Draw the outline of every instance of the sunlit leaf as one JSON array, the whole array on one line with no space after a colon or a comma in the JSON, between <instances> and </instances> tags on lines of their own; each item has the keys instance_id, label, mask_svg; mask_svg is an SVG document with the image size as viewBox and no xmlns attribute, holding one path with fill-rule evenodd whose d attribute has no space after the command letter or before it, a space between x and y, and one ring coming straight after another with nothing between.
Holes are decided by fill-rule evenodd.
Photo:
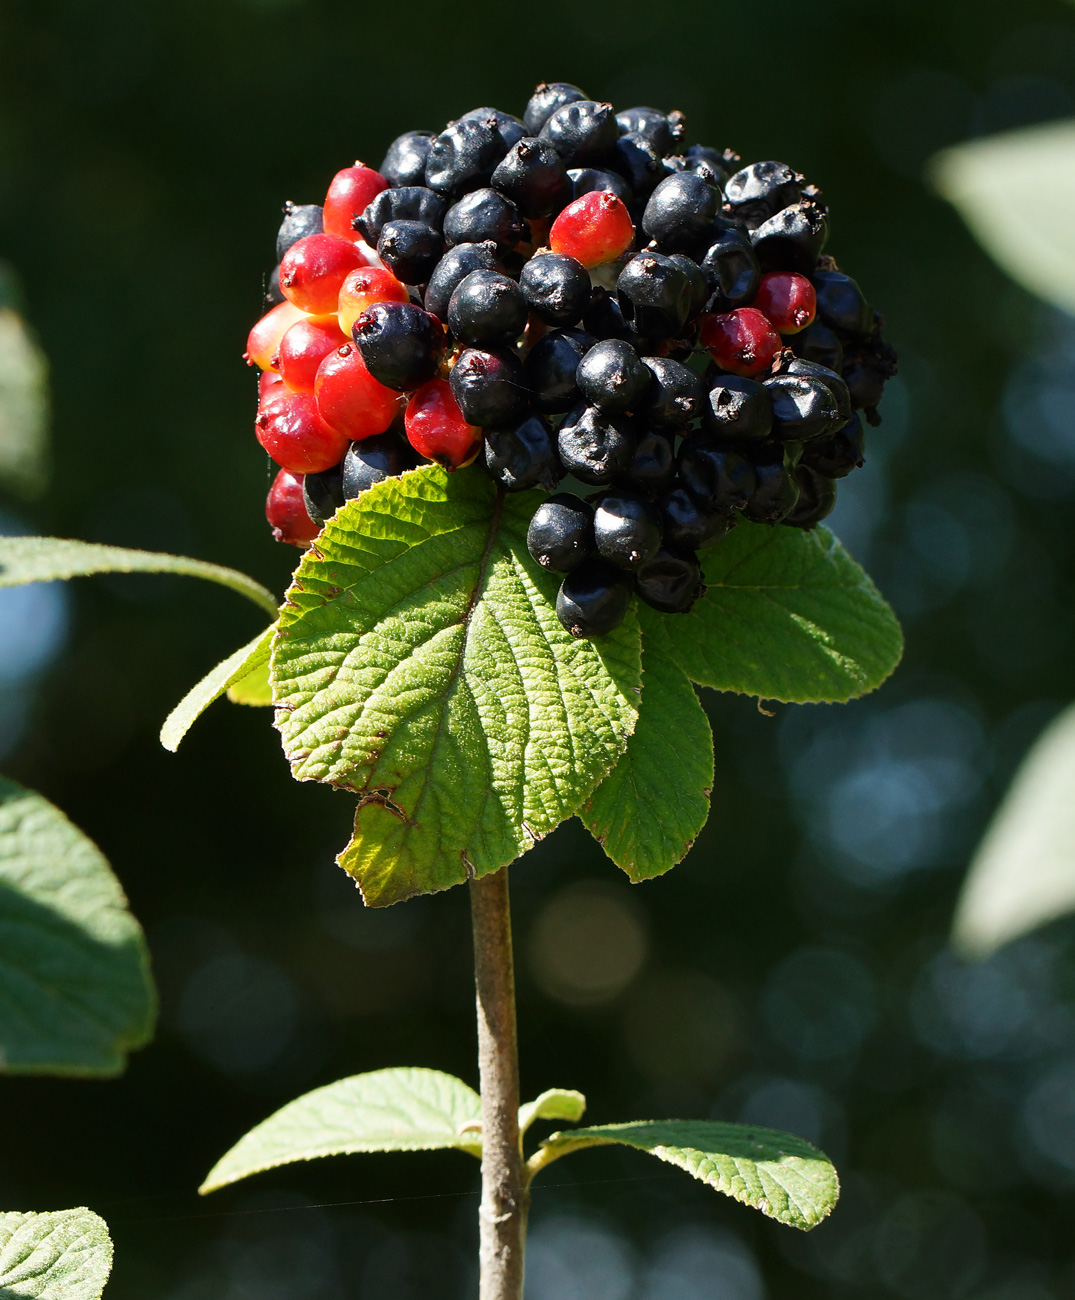
<instances>
[{"instance_id":1,"label":"sunlit leaf","mask_svg":"<svg viewBox=\"0 0 1075 1300\"><path fill-rule=\"evenodd\" d=\"M113 1250L106 1223L98 1215L84 1208L41 1213L31 1212L0 1211L0 1300L98 1300L110 1275Z\"/></svg>"},{"instance_id":2,"label":"sunlit leaf","mask_svg":"<svg viewBox=\"0 0 1075 1300\"><path fill-rule=\"evenodd\" d=\"M518 1119L520 1132L525 1133L536 1120L540 1119L573 1122L577 1123L585 1112L586 1104L585 1096L576 1090L562 1089L549 1089L531 1101L520 1106Z\"/></svg>"}]
</instances>

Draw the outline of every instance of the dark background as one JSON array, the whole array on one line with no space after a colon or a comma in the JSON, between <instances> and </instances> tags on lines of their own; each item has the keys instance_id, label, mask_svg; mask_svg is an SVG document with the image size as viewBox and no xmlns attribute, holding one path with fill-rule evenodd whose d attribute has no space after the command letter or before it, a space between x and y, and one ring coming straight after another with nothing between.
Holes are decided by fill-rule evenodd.
<instances>
[{"instance_id":1,"label":"dark background","mask_svg":"<svg viewBox=\"0 0 1075 1300\"><path fill-rule=\"evenodd\" d=\"M1073 690L1071 593L1075 535L1075 325L1007 283L923 180L925 160L946 143L1075 112L1075 11L1058 1L653 3L362 7L329 0L8 1L0 11L0 246L52 368L54 473L46 500L7 503L5 526L191 554L241 568L281 592L297 553L271 542L261 511L269 473L252 435L253 378L239 361L284 198L318 202L332 173L358 156L376 166L392 136L491 103L520 113L537 79L575 80L597 97L685 110L691 139L790 162L822 187L834 213L830 249L884 312L902 360L861 471L843 493L833 525L899 611L909 639L905 663L879 694L843 708L784 708L764 717L752 701L705 693L716 736L717 777L709 826L685 863L659 882L632 888L573 822L513 868L525 1093L567 1085L587 1092L592 1122L674 1114L767 1122L816 1140L838 1161L846 1192L831 1221L804 1238L635 1153L591 1153L556 1166L535 1190L529 1295L536 1300L650 1300L872 1297L1050 1300L1075 1294L1075 935L1064 922L977 967L962 967L945 948L952 906L969 853L1022 751ZM401 1063L440 1067L475 1082L467 902L463 889L371 914L332 861L349 834L350 800L290 779L267 711L216 704L173 757L156 742L163 715L212 664L256 633L262 616L233 595L187 579L82 580L51 599L64 650L1 707L3 769L56 801L108 854L149 934L162 996L161 1032L118 1081L0 1080L0 1206L27 1209L89 1204L109 1218L118 1250L110 1300L422 1300L472 1295L476 1169L462 1154L363 1157L286 1170L199 1202L194 1187L237 1136L295 1094L347 1074Z\"/></svg>"}]
</instances>

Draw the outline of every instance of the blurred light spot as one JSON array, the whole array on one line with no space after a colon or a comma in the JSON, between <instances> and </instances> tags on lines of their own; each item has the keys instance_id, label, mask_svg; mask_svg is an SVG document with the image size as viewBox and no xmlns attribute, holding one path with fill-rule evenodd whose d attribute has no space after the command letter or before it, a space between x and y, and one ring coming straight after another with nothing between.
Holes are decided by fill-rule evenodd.
<instances>
[{"instance_id":1,"label":"blurred light spot","mask_svg":"<svg viewBox=\"0 0 1075 1300\"><path fill-rule=\"evenodd\" d=\"M612 889L597 885L581 884L568 887L555 895L537 918L530 937L530 961L535 978L549 996L570 1006L593 1006L615 998L636 977L646 957L648 941L637 911Z\"/></svg>"},{"instance_id":2,"label":"blurred light spot","mask_svg":"<svg viewBox=\"0 0 1075 1300\"><path fill-rule=\"evenodd\" d=\"M429 1296L468 1295L470 1260L449 1237L433 1232L396 1232L376 1245L367 1253L362 1270L361 1300L426 1300Z\"/></svg>"},{"instance_id":3,"label":"blurred light spot","mask_svg":"<svg viewBox=\"0 0 1075 1300\"><path fill-rule=\"evenodd\" d=\"M1049 1070L1030 1090L1022 1106L1019 1119L1020 1127L1029 1139L1035 1158L1028 1161L1033 1172L1063 1171L1066 1175L1075 1175L1075 1060L1068 1059Z\"/></svg>"},{"instance_id":4,"label":"blurred light spot","mask_svg":"<svg viewBox=\"0 0 1075 1300\"><path fill-rule=\"evenodd\" d=\"M717 982L699 973L657 973L633 991L624 1013L624 1029L627 1046L640 1070L653 1082L703 1086L716 1082L725 1071L741 1037L741 1011L732 994Z\"/></svg>"},{"instance_id":5,"label":"blurred light spot","mask_svg":"<svg viewBox=\"0 0 1075 1300\"><path fill-rule=\"evenodd\" d=\"M765 1288L753 1252L736 1236L730 1232L691 1226L665 1234L655 1244L646 1267L639 1300L764 1300Z\"/></svg>"},{"instance_id":6,"label":"blurred light spot","mask_svg":"<svg viewBox=\"0 0 1075 1300\"><path fill-rule=\"evenodd\" d=\"M634 1277L633 1255L625 1239L611 1229L575 1218L555 1217L539 1221L532 1229L527 1242L525 1300L627 1300L632 1293Z\"/></svg>"},{"instance_id":7,"label":"blurred light spot","mask_svg":"<svg viewBox=\"0 0 1075 1300\"><path fill-rule=\"evenodd\" d=\"M848 1062L856 1056L876 1020L876 995L873 977L863 964L846 952L823 948L801 948L786 958L769 975L762 994L762 1012L771 1036L802 1060L821 1062Z\"/></svg>"},{"instance_id":8,"label":"blurred light spot","mask_svg":"<svg viewBox=\"0 0 1075 1300\"><path fill-rule=\"evenodd\" d=\"M980 1278L986 1261L986 1235L979 1217L957 1197L941 1192L928 1191L910 1194L899 1199L884 1216L876 1231L874 1250L878 1272L887 1286L905 1300L952 1300L965 1294Z\"/></svg>"},{"instance_id":9,"label":"blurred light spot","mask_svg":"<svg viewBox=\"0 0 1075 1300\"><path fill-rule=\"evenodd\" d=\"M817 1086L786 1078L773 1078L760 1084L749 1093L740 1110L738 1118L740 1123L771 1128L794 1134L816 1145L820 1145L827 1115L834 1106L828 1094Z\"/></svg>"},{"instance_id":10,"label":"blurred light spot","mask_svg":"<svg viewBox=\"0 0 1075 1300\"><path fill-rule=\"evenodd\" d=\"M290 1042L296 1026L298 1000L294 985L281 968L271 962L235 951L211 957L188 978L179 1004L177 1025L193 1050L222 1071L240 1073L259 1070L277 1058Z\"/></svg>"}]
</instances>

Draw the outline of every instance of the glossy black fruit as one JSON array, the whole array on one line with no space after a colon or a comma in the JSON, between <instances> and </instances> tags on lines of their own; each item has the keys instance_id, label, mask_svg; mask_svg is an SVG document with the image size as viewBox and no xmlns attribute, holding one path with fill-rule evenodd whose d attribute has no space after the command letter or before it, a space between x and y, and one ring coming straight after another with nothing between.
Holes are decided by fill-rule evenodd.
<instances>
[{"instance_id":1,"label":"glossy black fruit","mask_svg":"<svg viewBox=\"0 0 1075 1300\"><path fill-rule=\"evenodd\" d=\"M691 321L703 311L711 295L710 284L696 261L682 253L669 254L669 260L682 270L688 281L690 292L690 301L687 320Z\"/></svg>"},{"instance_id":2,"label":"glossy black fruit","mask_svg":"<svg viewBox=\"0 0 1075 1300\"><path fill-rule=\"evenodd\" d=\"M688 146L683 155L684 169L701 175L712 183L722 188L727 181L729 173L729 151L723 153L710 147L695 144Z\"/></svg>"},{"instance_id":3,"label":"glossy black fruit","mask_svg":"<svg viewBox=\"0 0 1075 1300\"><path fill-rule=\"evenodd\" d=\"M755 488L743 509L743 516L750 521L777 524L795 507L799 492L794 465L784 445L774 439L751 450L750 457L755 479Z\"/></svg>"},{"instance_id":4,"label":"glossy black fruit","mask_svg":"<svg viewBox=\"0 0 1075 1300\"><path fill-rule=\"evenodd\" d=\"M828 223L825 209L813 201L804 201L783 209L752 231L751 238L755 253L764 272L777 271L792 271L806 275L812 272L827 239Z\"/></svg>"},{"instance_id":5,"label":"glossy black fruit","mask_svg":"<svg viewBox=\"0 0 1075 1300\"><path fill-rule=\"evenodd\" d=\"M591 283L587 270L571 256L549 252L536 255L525 264L519 277L519 285L530 309L542 320L553 326L569 326L578 323L589 303L591 295Z\"/></svg>"},{"instance_id":6,"label":"glossy black fruit","mask_svg":"<svg viewBox=\"0 0 1075 1300\"><path fill-rule=\"evenodd\" d=\"M631 322L625 316L618 299L603 288L598 286L593 289L589 304L583 313L582 322L585 329L597 339L624 339L636 346L642 346L643 341ZM645 344L647 351L650 345Z\"/></svg>"},{"instance_id":7,"label":"glossy black fruit","mask_svg":"<svg viewBox=\"0 0 1075 1300\"><path fill-rule=\"evenodd\" d=\"M726 513L742 508L750 498L755 488L755 475L751 463L736 451L730 450L719 441L704 433L685 438L678 455L679 474L683 485L705 508Z\"/></svg>"},{"instance_id":8,"label":"glossy black fruit","mask_svg":"<svg viewBox=\"0 0 1075 1300\"><path fill-rule=\"evenodd\" d=\"M642 135L632 133L620 136L614 145L609 156L609 166L625 178L634 193L640 200L651 193L667 174L662 157Z\"/></svg>"},{"instance_id":9,"label":"glossy black fruit","mask_svg":"<svg viewBox=\"0 0 1075 1300\"><path fill-rule=\"evenodd\" d=\"M608 484L627 471L638 438L628 421L618 416L607 415L591 406L578 405L566 416L558 430L558 447L561 461L567 471L583 482L595 485Z\"/></svg>"},{"instance_id":10,"label":"glossy black fruit","mask_svg":"<svg viewBox=\"0 0 1075 1300\"><path fill-rule=\"evenodd\" d=\"M279 282L279 262L263 281L263 293L265 308L267 309L286 300Z\"/></svg>"},{"instance_id":11,"label":"glossy black fruit","mask_svg":"<svg viewBox=\"0 0 1075 1300\"><path fill-rule=\"evenodd\" d=\"M746 443L764 440L770 436L773 420L773 407L770 395L762 384L748 378L732 375L719 375L713 380L709 390L706 418L708 428L723 439Z\"/></svg>"},{"instance_id":12,"label":"glossy black fruit","mask_svg":"<svg viewBox=\"0 0 1075 1300\"><path fill-rule=\"evenodd\" d=\"M691 305L691 286L683 270L662 253L646 252L635 256L622 270L617 281L617 297L625 319L644 337L677 337L686 323Z\"/></svg>"},{"instance_id":13,"label":"glossy black fruit","mask_svg":"<svg viewBox=\"0 0 1075 1300\"><path fill-rule=\"evenodd\" d=\"M686 613L705 591L700 564L693 552L663 548L635 571L635 589L641 600L662 613Z\"/></svg>"},{"instance_id":14,"label":"glossy black fruit","mask_svg":"<svg viewBox=\"0 0 1075 1300\"><path fill-rule=\"evenodd\" d=\"M834 479L843 478L853 470L863 465L865 440L861 417L855 411L850 422L833 434L813 440L804 447L801 462L811 467L823 476Z\"/></svg>"},{"instance_id":15,"label":"glossy black fruit","mask_svg":"<svg viewBox=\"0 0 1075 1300\"><path fill-rule=\"evenodd\" d=\"M796 354L804 359L813 361L839 373L843 366L844 350L839 338L827 325L816 321L797 334L788 337L788 344Z\"/></svg>"},{"instance_id":16,"label":"glossy black fruit","mask_svg":"<svg viewBox=\"0 0 1075 1300\"><path fill-rule=\"evenodd\" d=\"M377 381L400 392L414 389L435 376L444 342L442 326L435 317L410 303L385 302L373 304L357 318L352 328L352 334L366 368Z\"/></svg>"},{"instance_id":17,"label":"glossy black fruit","mask_svg":"<svg viewBox=\"0 0 1075 1300\"><path fill-rule=\"evenodd\" d=\"M660 357L643 357L642 361L652 374L653 380L639 409L647 427L669 434L683 433L693 419L703 413L703 386L700 377L686 365L672 359Z\"/></svg>"},{"instance_id":18,"label":"glossy black fruit","mask_svg":"<svg viewBox=\"0 0 1075 1300\"><path fill-rule=\"evenodd\" d=\"M664 492L670 487L676 472L676 460L672 436L660 432L649 430L640 434L624 476L625 483L647 497L654 497Z\"/></svg>"},{"instance_id":19,"label":"glossy black fruit","mask_svg":"<svg viewBox=\"0 0 1075 1300\"><path fill-rule=\"evenodd\" d=\"M553 571L566 573L576 568L595 554L593 530L594 508L573 494L562 493L547 498L535 511L528 528L527 543L531 555L542 566Z\"/></svg>"},{"instance_id":20,"label":"glossy black fruit","mask_svg":"<svg viewBox=\"0 0 1075 1300\"><path fill-rule=\"evenodd\" d=\"M354 219L354 227L368 244L376 248L383 227L389 222L397 220L420 221L440 231L448 206L447 201L441 196L424 186L416 185L383 190L372 200L362 214Z\"/></svg>"},{"instance_id":21,"label":"glossy black fruit","mask_svg":"<svg viewBox=\"0 0 1075 1300\"><path fill-rule=\"evenodd\" d=\"M630 598L630 589L626 575L615 567L599 561L589 561L567 575L561 585L556 604L556 612L562 624L576 638L590 638L608 634L621 623L626 613Z\"/></svg>"},{"instance_id":22,"label":"glossy black fruit","mask_svg":"<svg viewBox=\"0 0 1075 1300\"><path fill-rule=\"evenodd\" d=\"M567 103L582 101L587 98L585 92L573 84L557 82L547 83L539 83L529 101L523 117L523 123L528 135L536 136L554 111Z\"/></svg>"},{"instance_id":23,"label":"glossy black fruit","mask_svg":"<svg viewBox=\"0 0 1075 1300\"><path fill-rule=\"evenodd\" d=\"M630 344L622 340L611 339L597 343L585 354L576 371L576 383L585 401L605 412L622 413L632 410L642 401L652 380L652 375Z\"/></svg>"},{"instance_id":24,"label":"glossy black fruit","mask_svg":"<svg viewBox=\"0 0 1075 1300\"><path fill-rule=\"evenodd\" d=\"M815 271L810 277L817 298L817 317L829 328L860 336L868 335L873 327L874 315L855 279L837 271Z\"/></svg>"},{"instance_id":25,"label":"glossy black fruit","mask_svg":"<svg viewBox=\"0 0 1075 1300\"><path fill-rule=\"evenodd\" d=\"M424 304L427 311L446 321L450 299L456 288L469 273L475 270L501 270L494 243L489 242L478 244L460 244L448 250L438 263L431 275L424 294Z\"/></svg>"},{"instance_id":26,"label":"glossy black fruit","mask_svg":"<svg viewBox=\"0 0 1075 1300\"><path fill-rule=\"evenodd\" d=\"M701 504L683 485L674 485L659 503L662 520L664 545L683 550L696 551L715 544L724 538L736 522L736 516L712 510Z\"/></svg>"},{"instance_id":27,"label":"glossy black fruit","mask_svg":"<svg viewBox=\"0 0 1075 1300\"><path fill-rule=\"evenodd\" d=\"M663 252L689 252L697 247L711 228L719 210L720 197L718 190L699 177L689 172L677 172L661 181L650 196L643 213L642 224L645 232Z\"/></svg>"},{"instance_id":28,"label":"glossy black fruit","mask_svg":"<svg viewBox=\"0 0 1075 1300\"><path fill-rule=\"evenodd\" d=\"M461 120L494 121L507 149L509 149L527 133L523 121L516 116L499 109L487 106L470 110L462 115Z\"/></svg>"},{"instance_id":29,"label":"glossy black fruit","mask_svg":"<svg viewBox=\"0 0 1075 1300\"><path fill-rule=\"evenodd\" d=\"M518 491L540 486L551 491L565 475L557 454L556 435L543 417L532 412L516 423L485 429L484 434L484 456L486 470L495 482L508 491Z\"/></svg>"},{"instance_id":30,"label":"glossy black fruit","mask_svg":"<svg viewBox=\"0 0 1075 1300\"><path fill-rule=\"evenodd\" d=\"M782 373L763 382L772 404L772 435L780 440L802 442L834 432L842 421L835 397L826 382L809 375Z\"/></svg>"},{"instance_id":31,"label":"glossy black fruit","mask_svg":"<svg viewBox=\"0 0 1075 1300\"><path fill-rule=\"evenodd\" d=\"M538 134L551 142L568 167L580 167L598 164L609 155L618 137L618 129L611 104L589 100L581 100L563 104L551 113Z\"/></svg>"},{"instance_id":32,"label":"glossy black fruit","mask_svg":"<svg viewBox=\"0 0 1075 1300\"><path fill-rule=\"evenodd\" d=\"M806 530L813 529L833 511L837 500L837 484L834 479L823 476L810 466L800 463L795 470L795 477L799 492L797 503L782 520L783 524Z\"/></svg>"},{"instance_id":33,"label":"glossy black fruit","mask_svg":"<svg viewBox=\"0 0 1075 1300\"><path fill-rule=\"evenodd\" d=\"M563 160L550 141L528 136L517 142L495 169L491 178L492 187L513 201L525 219L540 219L559 211L572 198L571 185Z\"/></svg>"},{"instance_id":34,"label":"glossy black fruit","mask_svg":"<svg viewBox=\"0 0 1075 1300\"><path fill-rule=\"evenodd\" d=\"M348 500L354 499L370 487L388 477L397 476L416 465L418 458L406 440L393 431L352 443L342 463L342 485L344 497Z\"/></svg>"},{"instance_id":35,"label":"glossy black fruit","mask_svg":"<svg viewBox=\"0 0 1075 1300\"><path fill-rule=\"evenodd\" d=\"M443 221L444 240L449 246L467 243L494 242L499 254L515 247L528 231L516 203L489 187L471 191L448 210Z\"/></svg>"},{"instance_id":36,"label":"glossy black fruit","mask_svg":"<svg viewBox=\"0 0 1075 1300\"><path fill-rule=\"evenodd\" d=\"M444 241L440 231L424 222L409 220L392 220L383 225L377 244L378 254L384 263L404 284L417 285L428 281L444 253Z\"/></svg>"},{"instance_id":37,"label":"glossy black fruit","mask_svg":"<svg viewBox=\"0 0 1075 1300\"><path fill-rule=\"evenodd\" d=\"M435 133L426 131L410 131L399 136L390 145L383 161L378 169L390 186L420 186L424 184L427 158Z\"/></svg>"},{"instance_id":38,"label":"glossy black fruit","mask_svg":"<svg viewBox=\"0 0 1075 1300\"><path fill-rule=\"evenodd\" d=\"M303 497L307 512L312 520L321 527L344 503L345 498L342 483L342 463L320 473L306 473L303 478Z\"/></svg>"},{"instance_id":39,"label":"glossy black fruit","mask_svg":"<svg viewBox=\"0 0 1075 1300\"><path fill-rule=\"evenodd\" d=\"M558 414L568 411L579 402L579 391L576 379L577 369L583 357L596 340L589 334L581 331L552 331L539 340L530 351L525 364L525 380L537 409L548 414Z\"/></svg>"},{"instance_id":40,"label":"glossy black fruit","mask_svg":"<svg viewBox=\"0 0 1075 1300\"><path fill-rule=\"evenodd\" d=\"M651 107L640 106L624 110L616 114L617 126L621 136L632 134L642 136L660 156L670 153L683 138L686 130L686 120L683 112L675 111L667 114Z\"/></svg>"},{"instance_id":41,"label":"glossy black fruit","mask_svg":"<svg viewBox=\"0 0 1075 1300\"><path fill-rule=\"evenodd\" d=\"M714 238L700 258L700 267L708 282L712 293L710 309L717 312L729 311L752 301L757 291L761 276L761 269L753 247L747 234L733 226L717 231Z\"/></svg>"},{"instance_id":42,"label":"glossy black fruit","mask_svg":"<svg viewBox=\"0 0 1075 1300\"><path fill-rule=\"evenodd\" d=\"M803 177L782 162L767 161L750 164L730 177L724 187L726 201L736 215L753 230L781 210L800 201L802 195Z\"/></svg>"},{"instance_id":43,"label":"glossy black fruit","mask_svg":"<svg viewBox=\"0 0 1075 1300\"><path fill-rule=\"evenodd\" d=\"M639 495L618 492L605 495L598 504L594 515L594 531L596 550L600 558L625 570L634 570L656 554L661 544L661 521L656 508Z\"/></svg>"},{"instance_id":44,"label":"glossy black fruit","mask_svg":"<svg viewBox=\"0 0 1075 1300\"><path fill-rule=\"evenodd\" d=\"M469 191L489 184L493 171L507 152L507 146L493 117L480 120L472 119L453 122L431 142L425 169L425 184L441 195L454 199Z\"/></svg>"},{"instance_id":45,"label":"glossy black fruit","mask_svg":"<svg viewBox=\"0 0 1075 1300\"><path fill-rule=\"evenodd\" d=\"M276 241L276 257L278 263L292 246L302 238L323 232L323 211L320 205L300 205L289 201L284 204L284 218L279 228Z\"/></svg>"},{"instance_id":46,"label":"glossy black fruit","mask_svg":"<svg viewBox=\"0 0 1075 1300\"><path fill-rule=\"evenodd\" d=\"M830 391L836 403L838 414L843 424L850 420L852 413L851 400L847 384L839 373L823 364L800 357L794 357L782 367L784 373L815 379L824 384Z\"/></svg>"},{"instance_id":47,"label":"glossy black fruit","mask_svg":"<svg viewBox=\"0 0 1075 1300\"><path fill-rule=\"evenodd\" d=\"M526 302L516 282L507 276L490 270L478 270L470 273L454 290L448 308L448 326L457 339L471 345L494 348L514 341L525 327L527 316Z\"/></svg>"},{"instance_id":48,"label":"glossy black fruit","mask_svg":"<svg viewBox=\"0 0 1075 1300\"><path fill-rule=\"evenodd\" d=\"M630 186L624 178L615 172L609 170L593 168L571 168L567 173L572 186L571 200L590 192L599 191L615 193L627 206L633 203L634 195Z\"/></svg>"},{"instance_id":49,"label":"glossy black fruit","mask_svg":"<svg viewBox=\"0 0 1075 1300\"><path fill-rule=\"evenodd\" d=\"M469 347L459 355L448 378L452 391L466 422L479 426L500 425L510 421L524 409L529 398L522 363L512 350L496 353Z\"/></svg>"}]
</instances>

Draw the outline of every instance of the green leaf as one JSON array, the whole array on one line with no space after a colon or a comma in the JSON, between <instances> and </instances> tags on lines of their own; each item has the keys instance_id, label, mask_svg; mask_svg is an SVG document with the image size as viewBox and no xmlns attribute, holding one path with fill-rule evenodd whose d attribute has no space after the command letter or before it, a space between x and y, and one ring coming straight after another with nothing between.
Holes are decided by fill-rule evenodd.
<instances>
[{"instance_id":1,"label":"green leaf","mask_svg":"<svg viewBox=\"0 0 1075 1300\"><path fill-rule=\"evenodd\" d=\"M111 1075L122 1071L126 1053L145 1044L151 1036L157 1007L142 928L128 911L122 889L97 847L42 796L0 778L0 1072Z\"/></svg>"},{"instance_id":2,"label":"green leaf","mask_svg":"<svg viewBox=\"0 0 1075 1300\"><path fill-rule=\"evenodd\" d=\"M160 735L161 745L174 753L196 719L221 695L238 687L245 689L250 681L257 690L259 669L266 682L270 649L274 626L270 626L256 638L224 660L191 689L173 710L163 724Z\"/></svg>"},{"instance_id":3,"label":"green leaf","mask_svg":"<svg viewBox=\"0 0 1075 1300\"><path fill-rule=\"evenodd\" d=\"M246 675L239 678L226 690L227 697L232 703L255 707L266 707L272 704L272 692L269 671L269 658L267 654L264 661L254 665Z\"/></svg>"},{"instance_id":4,"label":"green leaf","mask_svg":"<svg viewBox=\"0 0 1075 1300\"><path fill-rule=\"evenodd\" d=\"M270 591L249 577L232 569L190 558L49 537L0 537L0 587L20 585L109 572L169 573L197 577L216 582L245 596L275 617L278 603Z\"/></svg>"},{"instance_id":5,"label":"green leaf","mask_svg":"<svg viewBox=\"0 0 1075 1300\"><path fill-rule=\"evenodd\" d=\"M643 630L642 693L637 726L622 757L580 811L580 818L608 855L635 882L661 875L685 857L707 819L714 771L712 730L690 681L673 657L672 636L666 625L666 617L640 605L639 614Z\"/></svg>"},{"instance_id":6,"label":"green leaf","mask_svg":"<svg viewBox=\"0 0 1075 1300\"><path fill-rule=\"evenodd\" d=\"M0 1211L0 1299L9 1300L96 1300L102 1293L111 1271L113 1250L106 1223L89 1209L81 1208L50 1212L30 1212Z\"/></svg>"},{"instance_id":7,"label":"green leaf","mask_svg":"<svg viewBox=\"0 0 1075 1300\"><path fill-rule=\"evenodd\" d=\"M521 1135L525 1133L537 1119L556 1120L577 1123L585 1112L586 1104L585 1096L576 1090L560 1089L549 1089L531 1101L523 1104L519 1109L518 1122Z\"/></svg>"},{"instance_id":8,"label":"green leaf","mask_svg":"<svg viewBox=\"0 0 1075 1300\"><path fill-rule=\"evenodd\" d=\"M39 495L45 486L47 477L48 418L47 364L43 355L31 338L20 315L0 300L0 480L6 487L31 497Z\"/></svg>"},{"instance_id":9,"label":"green leaf","mask_svg":"<svg viewBox=\"0 0 1075 1300\"><path fill-rule=\"evenodd\" d=\"M384 1069L348 1078L315 1090L291 1102L245 1135L213 1168L199 1190L202 1195L268 1169L331 1155L376 1152L457 1149L480 1157L480 1135L473 1130L481 1122L480 1096L459 1079L435 1070L419 1068Z\"/></svg>"},{"instance_id":10,"label":"green leaf","mask_svg":"<svg viewBox=\"0 0 1075 1300\"><path fill-rule=\"evenodd\" d=\"M617 631L596 641L574 640L560 624L554 608L558 579L531 560L524 537L540 494L499 495L479 468L449 475L431 466L379 484L339 510L301 562L282 614L270 662L278 724L295 777L327 782L359 794L354 837L339 861L357 879L367 904L380 906L485 875L515 858L574 812L615 763L636 723L640 676L640 632L633 611Z\"/></svg>"},{"instance_id":11,"label":"green leaf","mask_svg":"<svg viewBox=\"0 0 1075 1300\"><path fill-rule=\"evenodd\" d=\"M982 959L1012 940L1075 909L1075 723L1075 707L1070 707L1048 726L1028 753L974 856L958 902L952 941L965 955Z\"/></svg>"},{"instance_id":12,"label":"green leaf","mask_svg":"<svg viewBox=\"0 0 1075 1300\"><path fill-rule=\"evenodd\" d=\"M978 240L1005 272L1033 293L1069 312L1075 311L1075 240L1072 235L1071 214L1075 206L1075 121L1067 119L969 142L940 153L931 164L931 178L937 190L956 206ZM1025 195L1033 195L1033 202L1026 202Z\"/></svg>"},{"instance_id":13,"label":"green leaf","mask_svg":"<svg viewBox=\"0 0 1075 1300\"><path fill-rule=\"evenodd\" d=\"M668 1120L606 1125L551 1135L531 1160L531 1168L539 1169L559 1157L583 1148L614 1144L630 1146L677 1166L711 1187L786 1224L808 1231L830 1214L840 1194L836 1169L822 1153L801 1138L772 1130L717 1122Z\"/></svg>"},{"instance_id":14,"label":"green leaf","mask_svg":"<svg viewBox=\"0 0 1075 1300\"><path fill-rule=\"evenodd\" d=\"M876 688L894 671L903 651L902 633L894 614L863 570L824 527L810 531L743 523L722 542L702 554L707 593L687 615L677 616L667 639L680 666L697 684L783 702L844 702Z\"/></svg>"}]
</instances>

